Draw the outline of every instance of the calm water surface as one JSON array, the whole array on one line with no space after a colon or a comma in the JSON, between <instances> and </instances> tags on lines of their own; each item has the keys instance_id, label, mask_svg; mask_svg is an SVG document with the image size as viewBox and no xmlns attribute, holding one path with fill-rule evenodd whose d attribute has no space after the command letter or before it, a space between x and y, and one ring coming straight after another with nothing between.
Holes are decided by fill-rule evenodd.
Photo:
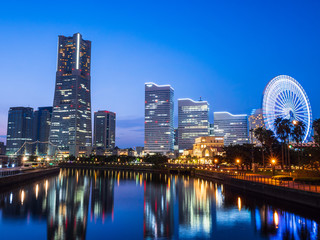
<instances>
[{"instance_id":1,"label":"calm water surface","mask_svg":"<svg viewBox=\"0 0 320 240\"><path fill-rule=\"evenodd\" d=\"M296 206L282 207L276 203L271 203L264 199L259 199L255 196L245 196L240 192L217 183L189 177L128 172L84 170L61 170L59 175L31 183L27 185L8 192L0 192L0 239L147 239L320 239L320 235L318 213L301 210Z\"/></svg>"}]
</instances>

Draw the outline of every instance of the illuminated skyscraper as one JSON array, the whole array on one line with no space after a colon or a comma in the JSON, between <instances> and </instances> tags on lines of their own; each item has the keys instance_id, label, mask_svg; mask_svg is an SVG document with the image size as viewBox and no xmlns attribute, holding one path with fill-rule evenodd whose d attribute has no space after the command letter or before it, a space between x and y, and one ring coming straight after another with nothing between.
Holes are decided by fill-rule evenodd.
<instances>
[{"instance_id":1,"label":"illuminated skyscraper","mask_svg":"<svg viewBox=\"0 0 320 240\"><path fill-rule=\"evenodd\" d=\"M106 150L107 149L113 149L115 146L115 133L116 119L116 115L114 112L106 111L99 111L94 113L94 146L98 149Z\"/></svg>"},{"instance_id":2,"label":"illuminated skyscraper","mask_svg":"<svg viewBox=\"0 0 320 240\"><path fill-rule=\"evenodd\" d=\"M34 146L35 148L34 150L36 155L46 155L48 150L48 142L50 130L52 113L52 107L39 107L34 113L34 141L40 141Z\"/></svg>"},{"instance_id":3,"label":"illuminated skyscraper","mask_svg":"<svg viewBox=\"0 0 320 240\"><path fill-rule=\"evenodd\" d=\"M181 151L185 149L192 149L194 143L196 138L203 136L208 136L209 132L209 105L207 101L194 101L190 99L178 99L178 140L179 150Z\"/></svg>"},{"instance_id":4,"label":"illuminated skyscraper","mask_svg":"<svg viewBox=\"0 0 320 240\"><path fill-rule=\"evenodd\" d=\"M263 114L262 109L254 109L249 117L249 131L253 131L258 128L261 127L265 127L263 119ZM251 142L254 144L260 144L259 142L254 135L253 132L250 132L250 144Z\"/></svg>"},{"instance_id":5,"label":"illuminated skyscraper","mask_svg":"<svg viewBox=\"0 0 320 240\"><path fill-rule=\"evenodd\" d=\"M249 143L248 134L248 116L245 114L241 114L235 115L231 114L228 112L214 112L214 135L216 136L220 136L224 137L224 145L228 146L228 145L232 144L233 145Z\"/></svg>"},{"instance_id":6,"label":"illuminated skyscraper","mask_svg":"<svg viewBox=\"0 0 320 240\"><path fill-rule=\"evenodd\" d=\"M146 153L156 153L167 154L173 152L174 140L173 115L174 107L173 99L174 93L174 89L169 85L158 85L154 83L146 83L145 86L145 150Z\"/></svg>"},{"instance_id":7,"label":"illuminated skyscraper","mask_svg":"<svg viewBox=\"0 0 320 240\"><path fill-rule=\"evenodd\" d=\"M58 49L58 60L56 76L56 82L53 106L52 122L49 139L53 145L58 145L49 152L52 154L57 150L61 153L68 155L73 155L86 154L90 152L92 144L91 115L91 99L90 86L91 78L90 74L91 54L91 42L87 40L83 40L80 33L76 33L71 37L59 36Z\"/></svg>"},{"instance_id":8,"label":"illuminated skyscraper","mask_svg":"<svg viewBox=\"0 0 320 240\"><path fill-rule=\"evenodd\" d=\"M32 154L32 145L26 144L26 147L17 152L24 144L29 142L29 143L33 141L33 123L34 115L33 108L27 107L11 107L9 110L8 116L7 137L7 141L6 154L9 155L15 154L19 155L24 154Z\"/></svg>"}]
</instances>

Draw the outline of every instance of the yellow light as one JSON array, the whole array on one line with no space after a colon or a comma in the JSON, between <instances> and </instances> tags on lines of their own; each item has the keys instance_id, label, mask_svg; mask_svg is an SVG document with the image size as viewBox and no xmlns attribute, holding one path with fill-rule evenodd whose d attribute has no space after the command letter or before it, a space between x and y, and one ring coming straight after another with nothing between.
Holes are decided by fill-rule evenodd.
<instances>
[{"instance_id":1,"label":"yellow light","mask_svg":"<svg viewBox=\"0 0 320 240\"><path fill-rule=\"evenodd\" d=\"M37 183L36 188L36 200L38 198L39 186Z\"/></svg>"},{"instance_id":2,"label":"yellow light","mask_svg":"<svg viewBox=\"0 0 320 240\"><path fill-rule=\"evenodd\" d=\"M298 121L296 120L294 120L292 121L293 125L297 125Z\"/></svg>"},{"instance_id":3,"label":"yellow light","mask_svg":"<svg viewBox=\"0 0 320 240\"><path fill-rule=\"evenodd\" d=\"M21 203L23 206L25 194L23 189L22 191L21 194Z\"/></svg>"},{"instance_id":4,"label":"yellow light","mask_svg":"<svg viewBox=\"0 0 320 240\"><path fill-rule=\"evenodd\" d=\"M241 202L241 198L239 196L238 199L238 210L241 211L242 206Z\"/></svg>"},{"instance_id":5,"label":"yellow light","mask_svg":"<svg viewBox=\"0 0 320 240\"><path fill-rule=\"evenodd\" d=\"M273 158L271 161L272 164L275 164L276 162L275 158L274 160Z\"/></svg>"},{"instance_id":6,"label":"yellow light","mask_svg":"<svg viewBox=\"0 0 320 240\"><path fill-rule=\"evenodd\" d=\"M236 159L236 163L238 163L239 165L240 161L239 159L238 159Z\"/></svg>"},{"instance_id":7,"label":"yellow light","mask_svg":"<svg viewBox=\"0 0 320 240\"><path fill-rule=\"evenodd\" d=\"M278 228L279 222L279 217L277 211L275 211L274 214L274 223L277 228Z\"/></svg>"}]
</instances>

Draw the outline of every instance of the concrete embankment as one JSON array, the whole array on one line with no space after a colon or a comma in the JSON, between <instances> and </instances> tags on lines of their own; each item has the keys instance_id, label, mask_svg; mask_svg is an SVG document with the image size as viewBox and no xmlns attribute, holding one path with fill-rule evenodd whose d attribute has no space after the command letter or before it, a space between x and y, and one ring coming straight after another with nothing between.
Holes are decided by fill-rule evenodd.
<instances>
[{"instance_id":1,"label":"concrete embankment","mask_svg":"<svg viewBox=\"0 0 320 240\"><path fill-rule=\"evenodd\" d=\"M24 183L28 181L43 177L46 177L54 174L58 174L60 170L59 166L54 168L44 169L40 169L27 172L23 172L19 174L3 177L0 178L0 189L5 188L10 186Z\"/></svg>"},{"instance_id":2,"label":"concrete embankment","mask_svg":"<svg viewBox=\"0 0 320 240\"><path fill-rule=\"evenodd\" d=\"M209 180L216 180L220 181L224 184L240 189L244 191L252 192L279 199L299 204L315 208L320 208L320 194L318 193L299 190L285 187L281 186L270 185L261 183L238 179L232 178L230 176L219 173L200 170L195 170L195 176L201 178Z\"/></svg>"}]
</instances>

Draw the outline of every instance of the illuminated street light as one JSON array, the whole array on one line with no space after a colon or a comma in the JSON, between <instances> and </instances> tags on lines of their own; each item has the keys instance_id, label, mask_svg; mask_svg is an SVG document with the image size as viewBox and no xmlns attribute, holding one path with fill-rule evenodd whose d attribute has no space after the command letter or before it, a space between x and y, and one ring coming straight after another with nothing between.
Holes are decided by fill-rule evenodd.
<instances>
[{"instance_id":1,"label":"illuminated street light","mask_svg":"<svg viewBox=\"0 0 320 240\"><path fill-rule=\"evenodd\" d=\"M271 159L272 169L272 173L274 177L275 174L275 169L276 159Z\"/></svg>"},{"instance_id":2,"label":"illuminated street light","mask_svg":"<svg viewBox=\"0 0 320 240\"><path fill-rule=\"evenodd\" d=\"M297 120L293 120L292 123L293 125L297 125L298 123L298 121Z\"/></svg>"}]
</instances>

